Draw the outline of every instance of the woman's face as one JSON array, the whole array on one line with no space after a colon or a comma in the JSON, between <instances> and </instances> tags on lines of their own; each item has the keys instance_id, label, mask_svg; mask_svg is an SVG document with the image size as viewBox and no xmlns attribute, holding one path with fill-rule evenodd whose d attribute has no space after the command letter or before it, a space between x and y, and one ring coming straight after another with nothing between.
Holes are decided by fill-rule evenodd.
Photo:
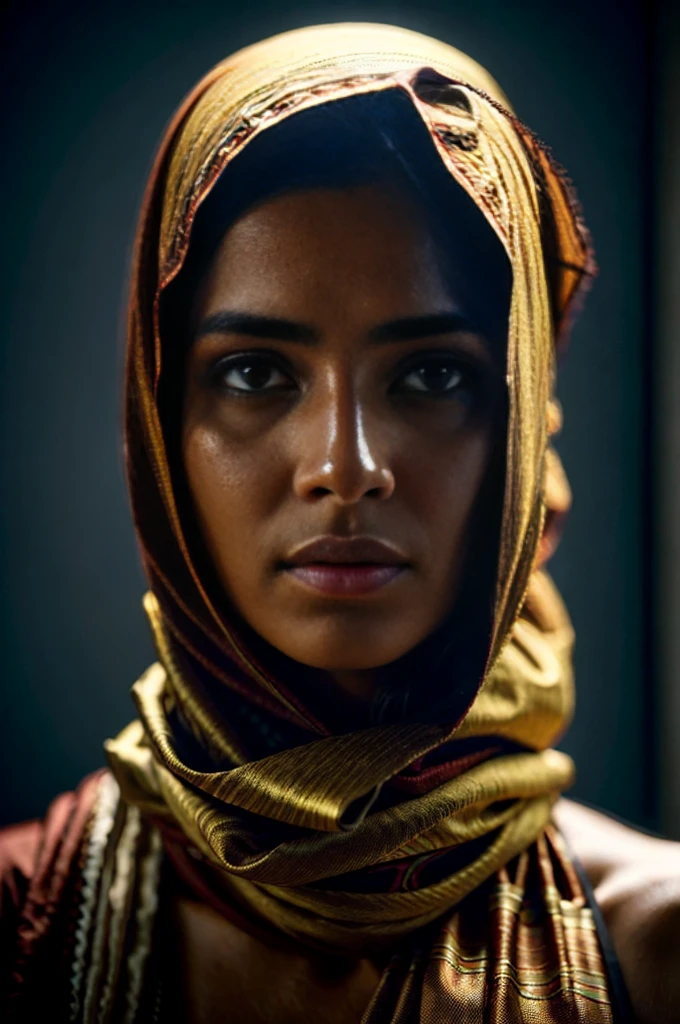
<instances>
[{"instance_id":1,"label":"woman's face","mask_svg":"<svg viewBox=\"0 0 680 1024\"><path fill-rule=\"evenodd\" d=\"M456 598L473 508L490 458L503 376L490 339L467 322L465 288L450 282L466 275L447 272L419 212L405 199L378 185L286 193L249 210L228 230L193 305L193 338L187 362L182 433L183 462L200 529L224 589L243 619L270 644L296 661L343 676L391 663L427 637L440 624ZM450 259L464 263L466 241L461 239Z\"/></svg>"}]
</instances>

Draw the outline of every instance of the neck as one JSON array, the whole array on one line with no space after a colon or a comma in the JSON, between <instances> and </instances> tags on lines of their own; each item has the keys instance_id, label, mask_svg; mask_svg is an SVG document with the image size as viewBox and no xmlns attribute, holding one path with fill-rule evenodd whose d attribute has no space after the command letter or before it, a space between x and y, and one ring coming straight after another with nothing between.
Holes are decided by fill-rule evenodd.
<instances>
[{"instance_id":1,"label":"neck","mask_svg":"<svg viewBox=\"0 0 680 1024\"><path fill-rule=\"evenodd\" d=\"M318 679L314 694L309 693L309 699L315 703L323 706L322 717L335 723L335 727L348 732L368 726L368 714L371 700L374 694L377 682L376 673L371 670L341 670L324 673L325 678Z\"/></svg>"},{"instance_id":2,"label":"neck","mask_svg":"<svg viewBox=\"0 0 680 1024\"><path fill-rule=\"evenodd\" d=\"M342 670L330 672L330 676L338 693L339 702L345 701L354 705L369 703L375 692L377 680L375 670L370 669L362 670Z\"/></svg>"}]
</instances>

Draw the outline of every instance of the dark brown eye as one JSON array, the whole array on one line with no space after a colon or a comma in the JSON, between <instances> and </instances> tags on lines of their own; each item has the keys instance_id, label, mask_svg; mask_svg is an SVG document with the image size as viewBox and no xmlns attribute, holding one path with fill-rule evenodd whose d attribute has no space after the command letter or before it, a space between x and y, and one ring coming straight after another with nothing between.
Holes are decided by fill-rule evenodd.
<instances>
[{"instance_id":1,"label":"dark brown eye","mask_svg":"<svg viewBox=\"0 0 680 1024\"><path fill-rule=\"evenodd\" d=\"M292 387L292 381L274 361L264 357L242 356L236 359L232 359L227 362L222 362L218 369L217 376L221 386L233 392L247 393L252 394L281 389L286 389Z\"/></svg>"},{"instance_id":2,"label":"dark brown eye","mask_svg":"<svg viewBox=\"0 0 680 1024\"><path fill-rule=\"evenodd\" d=\"M400 391L406 391L441 395L454 392L461 388L465 380L465 375L459 366L450 360L444 359L430 359L420 365L414 365L401 376L397 384Z\"/></svg>"}]
</instances>

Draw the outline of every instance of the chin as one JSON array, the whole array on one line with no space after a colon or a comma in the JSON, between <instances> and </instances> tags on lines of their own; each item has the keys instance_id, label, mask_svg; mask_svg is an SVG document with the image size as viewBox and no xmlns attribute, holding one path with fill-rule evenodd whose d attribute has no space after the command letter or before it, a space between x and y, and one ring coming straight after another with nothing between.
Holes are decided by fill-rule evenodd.
<instances>
[{"instance_id":1,"label":"chin","mask_svg":"<svg viewBox=\"0 0 680 1024\"><path fill-rule=\"evenodd\" d=\"M349 671L361 671L380 668L401 658L421 642L426 633L411 634L410 630L400 627L399 623L393 620L388 624L355 623L348 625L333 623L294 625L275 636L271 634L265 638L271 644L288 657L309 667L330 672Z\"/></svg>"}]
</instances>

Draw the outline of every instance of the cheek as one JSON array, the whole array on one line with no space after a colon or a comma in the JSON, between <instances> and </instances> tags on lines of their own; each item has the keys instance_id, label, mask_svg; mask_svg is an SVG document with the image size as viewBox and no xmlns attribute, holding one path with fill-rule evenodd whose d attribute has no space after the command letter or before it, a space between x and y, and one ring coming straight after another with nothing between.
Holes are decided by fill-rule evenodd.
<instances>
[{"instance_id":1,"label":"cheek","mask_svg":"<svg viewBox=\"0 0 680 1024\"><path fill-rule=\"evenodd\" d=\"M256 545L258 526L276 505L280 495L280 462L272 445L244 444L227 440L220 431L202 425L185 429L182 442L184 467L198 523L208 550L224 582L228 581L230 574L247 575Z\"/></svg>"},{"instance_id":2,"label":"cheek","mask_svg":"<svg viewBox=\"0 0 680 1024\"><path fill-rule=\"evenodd\" d=\"M445 553L454 558L462 542L489 463L492 443L491 429L481 428L462 432L455 439L430 437L429 443L410 446L411 453L418 451L417 459L412 456L402 464L401 479L403 492L408 491L410 505L426 527L435 557L445 558Z\"/></svg>"},{"instance_id":3,"label":"cheek","mask_svg":"<svg viewBox=\"0 0 680 1024\"><path fill-rule=\"evenodd\" d=\"M423 603L432 616L430 628L445 615L460 595L465 559L473 542L472 533L473 520L479 509L477 502L489 465L492 445L490 434L480 432L470 434L455 445L432 450L418 471L418 492L420 496L420 518L428 537L430 571Z\"/></svg>"}]
</instances>

